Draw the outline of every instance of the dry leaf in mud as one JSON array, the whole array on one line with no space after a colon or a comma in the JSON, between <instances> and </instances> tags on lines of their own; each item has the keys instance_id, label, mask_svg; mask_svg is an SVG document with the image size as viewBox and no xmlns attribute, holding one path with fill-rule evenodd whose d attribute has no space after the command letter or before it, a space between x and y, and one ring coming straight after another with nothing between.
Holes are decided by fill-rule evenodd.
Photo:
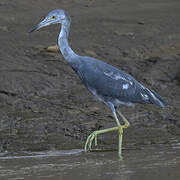
<instances>
[{"instance_id":1,"label":"dry leaf in mud","mask_svg":"<svg viewBox=\"0 0 180 180\"><path fill-rule=\"evenodd\" d=\"M58 53L59 52L59 48L58 45L54 45L50 46L46 47L48 48L44 48L45 51L49 52Z\"/></svg>"}]
</instances>

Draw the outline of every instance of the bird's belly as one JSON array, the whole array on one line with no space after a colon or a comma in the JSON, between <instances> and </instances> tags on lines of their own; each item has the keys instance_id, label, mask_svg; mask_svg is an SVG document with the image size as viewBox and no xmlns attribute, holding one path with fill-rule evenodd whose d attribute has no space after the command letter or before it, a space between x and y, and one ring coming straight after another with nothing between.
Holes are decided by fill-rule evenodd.
<instances>
[{"instance_id":1,"label":"bird's belly","mask_svg":"<svg viewBox=\"0 0 180 180\"><path fill-rule=\"evenodd\" d=\"M134 107L136 105L134 103L130 102L121 101L118 99L114 99L112 103L114 104L114 106L118 107L122 105Z\"/></svg>"},{"instance_id":2,"label":"bird's belly","mask_svg":"<svg viewBox=\"0 0 180 180\"><path fill-rule=\"evenodd\" d=\"M96 100L97 98L97 100L105 103L106 104L108 102L112 103L114 106L118 107L123 105L128 106L134 107L136 105L134 103L130 102L122 101L116 98L114 98L106 96L102 96L97 93L96 90L92 89L90 89L90 91L94 96Z\"/></svg>"}]
</instances>

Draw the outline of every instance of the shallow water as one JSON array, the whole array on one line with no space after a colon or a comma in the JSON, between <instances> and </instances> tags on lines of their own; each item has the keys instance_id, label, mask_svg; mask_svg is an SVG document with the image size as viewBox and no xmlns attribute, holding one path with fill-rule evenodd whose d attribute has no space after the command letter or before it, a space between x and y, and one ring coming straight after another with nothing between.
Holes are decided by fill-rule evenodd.
<instances>
[{"instance_id":1,"label":"shallow water","mask_svg":"<svg viewBox=\"0 0 180 180\"><path fill-rule=\"evenodd\" d=\"M35 152L31 153L27 152L24 152L20 154L0 154L0 179L11 179L9 180L18 179L30 179L28 180L37 179L69 179L67 180L76 179L84 179L88 180L97 179L105 180L114 179L120 179L124 180L133 179L137 180L141 179L146 180L151 179L176 180L180 180L180 141L176 139L172 139L166 144L155 144L144 145L137 149L127 149L123 151L124 158L123 161L120 161L117 156L117 151L96 152L86 153L79 149L58 151Z\"/></svg>"}]
</instances>

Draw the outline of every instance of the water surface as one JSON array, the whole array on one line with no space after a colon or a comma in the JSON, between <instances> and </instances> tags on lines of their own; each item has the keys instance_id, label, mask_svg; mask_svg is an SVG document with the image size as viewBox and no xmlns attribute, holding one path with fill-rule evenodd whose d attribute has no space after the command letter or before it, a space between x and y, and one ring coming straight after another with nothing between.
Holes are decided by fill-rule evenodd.
<instances>
[{"instance_id":1,"label":"water surface","mask_svg":"<svg viewBox=\"0 0 180 180\"><path fill-rule=\"evenodd\" d=\"M27 179L31 180L38 179L61 179L65 180L66 179L70 180L79 179L93 180L98 179L109 180L110 178L115 180L118 179L126 180L131 179L137 180L141 179L146 180L158 179L169 180L180 180L180 144L179 140L175 139L171 139L169 143L163 144L154 144L144 145L139 148L130 149L126 149L123 151L124 155L123 161L120 161L117 156L117 151L95 152L85 153L80 149L57 151L34 152L32 153L26 152L19 154L0 154L0 179L6 179L10 180L21 179Z\"/></svg>"}]
</instances>

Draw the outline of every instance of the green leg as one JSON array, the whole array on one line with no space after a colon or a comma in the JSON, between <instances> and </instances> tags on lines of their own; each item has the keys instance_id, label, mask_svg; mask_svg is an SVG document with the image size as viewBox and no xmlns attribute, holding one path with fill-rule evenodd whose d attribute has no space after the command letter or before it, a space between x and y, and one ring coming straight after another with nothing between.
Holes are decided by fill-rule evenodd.
<instances>
[{"instance_id":1,"label":"green leg","mask_svg":"<svg viewBox=\"0 0 180 180\"><path fill-rule=\"evenodd\" d=\"M118 119L115 111L114 110L113 114L117 123L118 127L115 127L102 130L95 131L89 135L86 141L85 146L85 152L90 151L91 149L92 144L93 140L95 141L95 145L97 145L97 137L100 133L101 134L114 131L118 131L119 133L119 140L118 153L121 160L122 158L122 146L123 130L124 128L128 128L130 124L129 123L125 117L123 116L121 112L117 111L119 115L120 115L124 122L124 125L121 125Z\"/></svg>"},{"instance_id":2,"label":"green leg","mask_svg":"<svg viewBox=\"0 0 180 180\"><path fill-rule=\"evenodd\" d=\"M120 115L124 122L124 125L121 127L125 128L127 128L131 125L130 124L128 121L120 111L117 111L119 115Z\"/></svg>"},{"instance_id":3,"label":"green leg","mask_svg":"<svg viewBox=\"0 0 180 180\"><path fill-rule=\"evenodd\" d=\"M114 128L103 129L105 130L99 130L95 131L89 135L86 141L84 151L85 149L85 153L86 152L91 150L92 143L94 139L95 141L95 145L97 145L97 137L100 133L101 134L109 132L116 131L120 128L116 127L112 127Z\"/></svg>"},{"instance_id":4,"label":"green leg","mask_svg":"<svg viewBox=\"0 0 180 180\"><path fill-rule=\"evenodd\" d=\"M118 125L119 135L119 143L118 150L119 158L122 159L122 144L123 134L123 130L124 128L128 128L130 125L130 123L128 121L123 115L120 111L117 111L120 116L124 122L124 123L125 124L121 125L117 117L116 112L113 112L113 114Z\"/></svg>"}]
</instances>

